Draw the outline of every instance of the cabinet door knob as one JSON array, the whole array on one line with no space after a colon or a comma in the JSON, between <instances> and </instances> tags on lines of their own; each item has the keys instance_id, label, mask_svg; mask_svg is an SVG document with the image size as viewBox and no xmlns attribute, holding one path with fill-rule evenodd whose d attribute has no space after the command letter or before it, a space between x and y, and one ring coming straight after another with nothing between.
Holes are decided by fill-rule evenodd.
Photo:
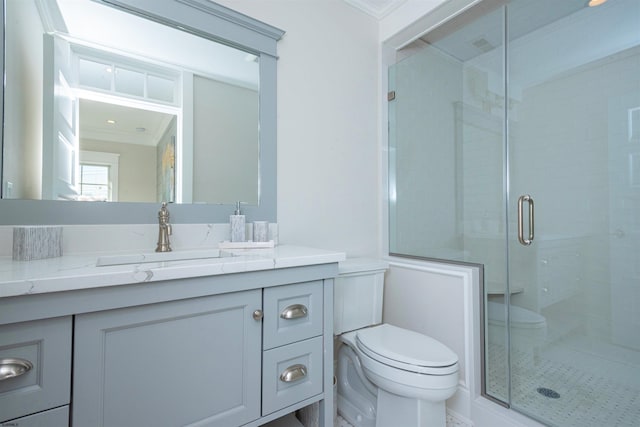
<instances>
[{"instance_id":1,"label":"cabinet door knob","mask_svg":"<svg viewBox=\"0 0 640 427\"><path fill-rule=\"evenodd\" d=\"M305 365L300 364L296 364L289 367L282 372L279 377L280 381L288 383L297 381L307 376L307 369Z\"/></svg>"},{"instance_id":2,"label":"cabinet door knob","mask_svg":"<svg viewBox=\"0 0 640 427\"><path fill-rule=\"evenodd\" d=\"M14 358L4 358L0 360L0 381L5 380L23 375L28 372L33 368L33 364L29 361L24 359Z\"/></svg>"},{"instance_id":3,"label":"cabinet door knob","mask_svg":"<svg viewBox=\"0 0 640 427\"><path fill-rule=\"evenodd\" d=\"M259 319L260 321L263 317L263 311L259 309L256 309L253 313L253 318L258 321Z\"/></svg>"},{"instance_id":4,"label":"cabinet door knob","mask_svg":"<svg viewBox=\"0 0 640 427\"><path fill-rule=\"evenodd\" d=\"M301 304L296 304L286 307L280 314L281 319L295 319L297 318L306 317L308 313L307 307Z\"/></svg>"}]
</instances>

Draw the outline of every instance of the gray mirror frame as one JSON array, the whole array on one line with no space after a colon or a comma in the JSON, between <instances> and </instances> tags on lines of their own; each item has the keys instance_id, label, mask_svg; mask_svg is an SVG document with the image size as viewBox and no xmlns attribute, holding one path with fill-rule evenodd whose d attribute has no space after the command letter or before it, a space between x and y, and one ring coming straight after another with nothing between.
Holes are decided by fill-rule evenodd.
<instances>
[{"instance_id":1,"label":"gray mirror frame","mask_svg":"<svg viewBox=\"0 0 640 427\"><path fill-rule=\"evenodd\" d=\"M284 31L207 0L92 0L174 27L180 27L203 37L241 49L259 56L260 72L260 134L260 178L259 205L243 205L243 211L248 221L259 220L277 222L277 147L276 123L277 41L284 35ZM71 224L143 224L156 222L160 203L117 203L0 199L0 225ZM171 204L170 209L172 223L226 223L234 209L234 205L210 204ZM0 34L0 65L3 71L6 59L4 49L5 43L3 30ZM0 114L4 128L4 84L0 92ZM0 19L5 23L5 5L3 0L0 15ZM0 132L0 148L3 142L4 132ZM2 173L2 162L0 162L0 177Z\"/></svg>"}]
</instances>

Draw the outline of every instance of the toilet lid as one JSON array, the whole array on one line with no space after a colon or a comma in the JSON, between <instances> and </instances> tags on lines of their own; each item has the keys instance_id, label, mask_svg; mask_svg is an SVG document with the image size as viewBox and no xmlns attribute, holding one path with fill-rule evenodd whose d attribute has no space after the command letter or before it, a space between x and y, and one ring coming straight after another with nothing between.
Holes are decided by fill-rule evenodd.
<instances>
[{"instance_id":1,"label":"toilet lid","mask_svg":"<svg viewBox=\"0 0 640 427\"><path fill-rule=\"evenodd\" d=\"M387 365L414 372L437 375L444 375L458 371L458 356L451 350L443 344L432 338L419 333L400 328L387 324L383 324L372 328L368 328L357 332L356 343L359 349L369 357Z\"/></svg>"}]
</instances>

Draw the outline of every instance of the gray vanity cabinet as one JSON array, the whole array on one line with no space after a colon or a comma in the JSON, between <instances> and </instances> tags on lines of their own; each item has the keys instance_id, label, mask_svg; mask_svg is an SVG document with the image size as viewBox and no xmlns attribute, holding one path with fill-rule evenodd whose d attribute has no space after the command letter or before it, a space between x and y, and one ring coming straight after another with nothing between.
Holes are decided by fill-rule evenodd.
<instances>
[{"instance_id":1,"label":"gray vanity cabinet","mask_svg":"<svg viewBox=\"0 0 640 427\"><path fill-rule=\"evenodd\" d=\"M25 427L36 426L59 427L68 425L68 405L70 401L71 353L72 321L71 315L43 320L39 320L0 325L0 426L16 426Z\"/></svg>"},{"instance_id":2,"label":"gray vanity cabinet","mask_svg":"<svg viewBox=\"0 0 640 427\"><path fill-rule=\"evenodd\" d=\"M262 307L262 289L252 290L76 315L74 343L73 426L184 426L188 425L229 427L244 424L260 417L262 333L262 322L253 318L253 312Z\"/></svg>"},{"instance_id":3,"label":"gray vanity cabinet","mask_svg":"<svg viewBox=\"0 0 640 427\"><path fill-rule=\"evenodd\" d=\"M323 427L333 427L333 305L333 278L337 273L337 263L322 264L147 282L0 298L0 360L23 359L33 366L20 375L0 380L0 427L119 427L138 426L259 427L299 410L306 411Z\"/></svg>"}]
</instances>

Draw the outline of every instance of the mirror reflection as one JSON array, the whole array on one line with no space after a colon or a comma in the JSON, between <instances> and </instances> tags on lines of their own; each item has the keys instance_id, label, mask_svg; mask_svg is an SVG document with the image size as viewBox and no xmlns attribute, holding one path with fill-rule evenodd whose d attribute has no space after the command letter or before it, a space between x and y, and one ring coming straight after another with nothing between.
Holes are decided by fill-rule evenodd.
<instances>
[{"instance_id":1,"label":"mirror reflection","mask_svg":"<svg viewBox=\"0 0 640 427\"><path fill-rule=\"evenodd\" d=\"M232 203L237 200L259 204L259 65L257 56L87 0L6 0L6 59L5 113L2 179L3 198L92 201L205 203Z\"/></svg>"},{"instance_id":2,"label":"mirror reflection","mask_svg":"<svg viewBox=\"0 0 640 427\"><path fill-rule=\"evenodd\" d=\"M154 202L158 200L175 201L175 154L177 131L177 114L173 114L130 107L86 99L80 99L79 190L78 200L134 202Z\"/></svg>"}]
</instances>

